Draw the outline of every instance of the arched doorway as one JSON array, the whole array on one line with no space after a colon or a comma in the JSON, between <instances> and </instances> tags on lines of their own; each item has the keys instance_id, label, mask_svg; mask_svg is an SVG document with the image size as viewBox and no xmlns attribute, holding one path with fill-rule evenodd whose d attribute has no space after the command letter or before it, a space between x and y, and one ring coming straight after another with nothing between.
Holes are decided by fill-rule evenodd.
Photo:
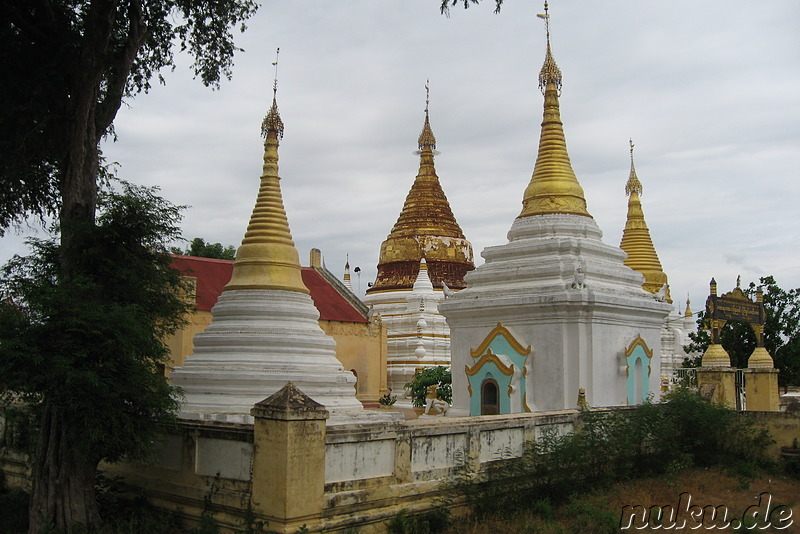
<instances>
[{"instance_id":1,"label":"arched doorway","mask_svg":"<svg viewBox=\"0 0 800 534\"><path fill-rule=\"evenodd\" d=\"M481 415L496 415L500 413L499 400L499 391L497 382L493 379L488 378L484 380L481 386Z\"/></svg>"}]
</instances>

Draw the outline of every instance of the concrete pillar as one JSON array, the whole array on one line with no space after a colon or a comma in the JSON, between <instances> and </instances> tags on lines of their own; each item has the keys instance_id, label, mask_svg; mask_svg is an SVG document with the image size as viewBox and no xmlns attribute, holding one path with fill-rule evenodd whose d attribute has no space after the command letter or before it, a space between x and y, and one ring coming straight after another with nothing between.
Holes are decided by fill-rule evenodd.
<instances>
[{"instance_id":1,"label":"concrete pillar","mask_svg":"<svg viewBox=\"0 0 800 534\"><path fill-rule=\"evenodd\" d=\"M778 370L774 368L773 360L766 349L762 346L756 348L748 361L748 367L745 371L745 387L748 411L780 411L780 404L778 382Z\"/></svg>"},{"instance_id":2,"label":"concrete pillar","mask_svg":"<svg viewBox=\"0 0 800 534\"><path fill-rule=\"evenodd\" d=\"M707 348L703 356L701 366L697 370L698 389L701 395L716 403L721 403L735 410L736 404L735 369L731 368L729 355L720 343L712 343Z\"/></svg>"},{"instance_id":3,"label":"concrete pillar","mask_svg":"<svg viewBox=\"0 0 800 534\"><path fill-rule=\"evenodd\" d=\"M294 533L305 524L310 528L319 523L324 504L326 420L329 416L329 412L297 388L292 382L288 382L282 389L266 399L254 405L250 414L254 416L254 446L251 503L254 513L268 521L268 530L280 533Z\"/></svg>"}]
</instances>

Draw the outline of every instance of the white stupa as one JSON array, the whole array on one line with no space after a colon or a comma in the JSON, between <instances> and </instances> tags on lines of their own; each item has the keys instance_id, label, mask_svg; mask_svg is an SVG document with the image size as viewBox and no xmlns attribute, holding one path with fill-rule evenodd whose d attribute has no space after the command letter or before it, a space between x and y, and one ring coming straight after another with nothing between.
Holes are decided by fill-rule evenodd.
<instances>
[{"instance_id":1,"label":"white stupa","mask_svg":"<svg viewBox=\"0 0 800 534\"><path fill-rule=\"evenodd\" d=\"M275 97L262 126L262 134L266 137L263 169L258 196L245 236L237 252L232 277L213 308L211 325L194 339L194 352L183 365L171 372L172 383L182 388L186 400L181 417L248 420L253 405L279 390L289 381L334 414L363 410L355 395L355 376L344 369L335 355L335 341L323 332L318 323L319 314L302 279L298 253L292 240L280 190L278 171L278 143L284 132Z\"/></svg>"},{"instance_id":2,"label":"white stupa","mask_svg":"<svg viewBox=\"0 0 800 534\"><path fill-rule=\"evenodd\" d=\"M559 100L561 73L551 53L548 25L546 57L540 75L540 87L544 94L544 115L535 170L523 198L523 209L508 233L508 244L488 247L482 253L486 263L466 275L467 287L438 306L450 325L454 406L447 415L467 415L575 408L580 388L584 388L590 406L631 405L658 391L660 377L659 356L662 323L672 307L642 289L643 276L624 265L625 254L620 248L603 243L601 231L588 211L582 189L571 166L560 117Z\"/></svg>"}]
</instances>

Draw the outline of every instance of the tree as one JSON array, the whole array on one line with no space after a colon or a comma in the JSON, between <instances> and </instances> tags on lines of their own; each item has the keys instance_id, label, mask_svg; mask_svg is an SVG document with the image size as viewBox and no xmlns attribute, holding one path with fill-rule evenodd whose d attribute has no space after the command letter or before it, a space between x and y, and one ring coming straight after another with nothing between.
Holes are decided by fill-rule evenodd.
<instances>
[{"instance_id":1,"label":"tree","mask_svg":"<svg viewBox=\"0 0 800 534\"><path fill-rule=\"evenodd\" d=\"M163 68L173 65L173 44L195 56L193 71L205 85L217 86L223 77L229 77L235 48L231 29L241 25L256 11L255 0L40 0L28 1L0 0L0 62L4 69L4 82L0 86L0 201L0 230L23 222L28 216L51 217L58 221L60 233L58 285L83 307L105 310L115 302L94 283L94 266L86 262L86 247L99 231L96 218L99 179L102 175L99 142L113 131L113 121L123 100L149 89L152 78ZM31 533L41 532L48 521L69 532L76 523L96 523L96 508L93 504L93 467L98 463L81 448L83 416L70 419L67 407L72 401L60 387L43 396L43 419L36 462L34 466ZM109 332L114 313L96 317L103 324L83 331L74 328L68 338L72 344L62 346L63 369L82 366L89 343L95 342L94 330ZM99 392L108 386L93 379L85 385ZM115 378L117 382L129 379L123 374ZM120 239L128 239L120 226ZM128 296L135 302L135 290Z\"/></svg>"},{"instance_id":2,"label":"tree","mask_svg":"<svg viewBox=\"0 0 800 534\"><path fill-rule=\"evenodd\" d=\"M764 345L774 360L776 368L780 370L779 381L780 385L800 385L800 288L785 291L778 286L773 276L760 277L766 318L764 328ZM748 360L756 345L755 335L748 324L737 322L728 322L721 331L721 343L730 356L732 366L738 368L746 368ZM703 329L705 320L703 312L698 315L698 332L689 334L691 343L684 348L688 352L695 351L704 352L711 342L709 333ZM757 286L752 282L743 291L749 297L755 297ZM700 361L691 363L698 365Z\"/></svg>"},{"instance_id":3,"label":"tree","mask_svg":"<svg viewBox=\"0 0 800 534\"><path fill-rule=\"evenodd\" d=\"M440 9L441 13L449 17L450 10L449 9L451 5L455 6L459 4L463 4L464 9L468 9L471 4L479 4L481 0L441 0ZM495 0L495 13L499 13L503 2L503 0Z\"/></svg>"},{"instance_id":4,"label":"tree","mask_svg":"<svg viewBox=\"0 0 800 534\"><path fill-rule=\"evenodd\" d=\"M29 240L33 253L26 257L15 256L3 269L0 291L0 392L31 404L40 417L42 433L35 458L36 484L33 489L30 519L33 533L51 527L68 532L76 522L91 527L100 522L94 495L95 472L99 462L143 457L162 423L171 422L179 405L176 389L169 385L161 369L170 357L164 338L182 325L189 306L182 297L185 288L179 273L170 267L170 257L163 243L179 235L179 209L156 196L154 190L125 185L122 192L101 194L97 225L74 237L83 248L79 276L65 276L60 266L61 256L57 240ZM55 492L62 484L69 491L72 510L66 509L44 492ZM103 299L83 300L91 294L103 294Z\"/></svg>"},{"instance_id":5,"label":"tree","mask_svg":"<svg viewBox=\"0 0 800 534\"><path fill-rule=\"evenodd\" d=\"M184 251L177 247L173 247L171 251L176 254L181 254L198 257L221 259L230 260L235 260L236 248L231 245L225 247L220 243L206 243L204 239L196 237L191 242L189 247Z\"/></svg>"}]
</instances>

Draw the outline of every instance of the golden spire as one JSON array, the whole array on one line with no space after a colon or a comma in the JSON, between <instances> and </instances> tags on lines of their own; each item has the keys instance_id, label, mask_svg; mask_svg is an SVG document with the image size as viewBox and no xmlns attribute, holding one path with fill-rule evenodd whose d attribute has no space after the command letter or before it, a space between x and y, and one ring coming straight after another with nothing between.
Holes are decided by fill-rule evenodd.
<instances>
[{"instance_id":1,"label":"golden spire","mask_svg":"<svg viewBox=\"0 0 800 534\"><path fill-rule=\"evenodd\" d=\"M628 255L624 262L629 267L643 274L645 278L643 288L651 293L656 294L668 283L667 276L663 271L646 224L640 199L643 189L635 171L633 156L634 143L630 139L631 167L628 181L625 188L625 193L629 196L628 205L627 219L620 246ZM668 302L672 302L667 284L665 297Z\"/></svg>"},{"instance_id":2,"label":"golden spire","mask_svg":"<svg viewBox=\"0 0 800 534\"><path fill-rule=\"evenodd\" d=\"M686 309L684 313L685 318L686 317L690 317L693 315L691 310L690 303L689 295L687 293Z\"/></svg>"},{"instance_id":3,"label":"golden spire","mask_svg":"<svg viewBox=\"0 0 800 534\"><path fill-rule=\"evenodd\" d=\"M418 174L406 198L401 212L393 228L381 247L376 281L367 292L412 288L419 271L420 260L425 256L433 286L441 289L443 280L452 289L463 289L466 285L462 276L473 267L471 246L464 236L452 212L448 201L443 191L434 167L434 151L436 140L430 125L429 112L429 84L425 83L426 101L424 124L418 140L420 163Z\"/></svg>"},{"instance_id":4,"label":"golden spire","mask_svg":"<svg viewBox=\"0 0 800 534\"><path fill-rule=\"evenodd\" d=\"M556 213L573 214L591 217L587 210L583 190L579 183L571 166L560 116L559 97L562 83L562 75L551 53L548 5L545 1L545 14L537 16L545 20L547 39L545 60L539 75L539 84L544 96L544 114L541 130L538 154L532 178L524 194L522 211L519 217Z\"/></svg>"},{"instance_id":5,"label":"golden spire","mask_svg":"<svg viewBox=\"0 0 800 534\"><path fill-rule=\"evenodd\" d=\"M276 54L276 73L273 88L273 100L272 105L262 124L262 133L265 137L264 161L257 200L244 238L237 252L231 279L223 290L254 289L282 290L309 293L302 281L299 256L292 239L282 199L278 171L278 152L279 138L282 138L284 126L279 114L276 101L277 83L277 52Z\"/></svg>"}]
</instances>

